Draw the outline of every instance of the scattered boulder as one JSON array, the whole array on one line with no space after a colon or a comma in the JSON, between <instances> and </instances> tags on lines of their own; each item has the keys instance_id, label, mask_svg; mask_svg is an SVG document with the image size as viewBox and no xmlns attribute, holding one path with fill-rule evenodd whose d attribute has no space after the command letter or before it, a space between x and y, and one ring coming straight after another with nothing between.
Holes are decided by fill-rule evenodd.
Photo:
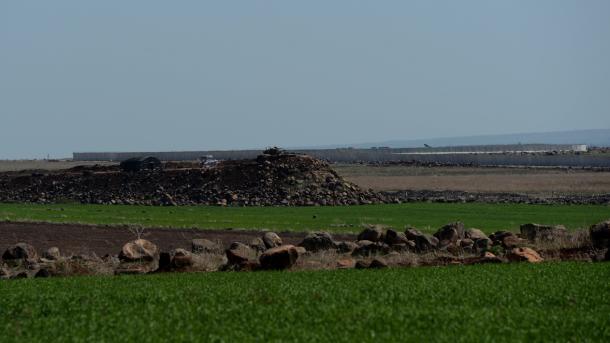
<instances>
[{"instance_id":1,"label":"scattered boulder","mask_svg":"<svg viewBox=\"0 0 610 343\"><path fill-rule=\"evenodd\" d=\"M6 261L11 260L34 260L38 259L38 255L35 249L32 245L25 243L17 243L6 250L2 256L2 259Z\"/></svg>"},{"instance_id":2,"label":"scattered boulder","mask_svg":"<svg viewBox=\"0 0 610 343\"><path fill-rule=\"evenodd\" d=\"M253 249L258 252L264 252L267 248L262 238L258 237L256 238L254 238L249 244L249 246Z\"/></svg>"},{"instance_id":3,"label":"scattered boulder","mask_svg":"<svg viewBox=\"0 0 610 343\"><path fill-rule=\"evenodd\" d=\"M515 235L507 235L502 239L501 244L505 249L510 249L518 247L520 247L526 244L526 240L520 238Z\"/></svg>"},{"instance_id":4,"label":"scattered boulder","mask_svg":"<svg viewBox=\"0 0 610 343\"><path fill-rule=\"evenodd\" d=\"M420 236L416 236L415 238L415 242L416 248L418 251L427 251L436 249L439 245L439 240L434 236L427 234L421 234Z\"/></svg>"},{"instance_id":5,"label":"scattered boulder","mask_svg":"<svg viewBox=\"0 0 610 343\"><path fill-rule=\"evenodd\" d=\"M291 245L285 245L269 249L262 254L259 260L262 268L264 269L281 270L290 268L297 260L299 256L298 252L295 246Z\"/></svg>"},{"instance_id":6,"label":"scattered boulder","mask_svg":"<svg viewBox=\"0 0 610 343\"><path fill-rule=\"evenodd\" d=\"M178 248L174 250L169 255L172 256L171 263L171 267L179 269L190 267L193 265L193 261L192 254L186 250Z\"/></svg>"},{"instance_id":7,"label":"scattered boulder","mask_svg":"<svg viewBox=\"0 0 610 343\"><path fill-rule=\"evenodd\" d=\"M212 254L222 254L223 248L217 243L207 239L192 239L192 245L191 252L197 254L205 253Z\"/></svg>"},{"instance_id":8,"label":"scattered boulder","mask_svg":"<svg viewBox=\"0 0 610 343\"><path fill-rule=\"evenodd\" d=\"M340 253L350 253L354 251L354 250L358 248L358 244L354 242L348 241L342 241L340 242L336 242L337 251Z\"/></svg>"},{"instance_id":9,"label":"scattered boulder","mask_svg":"<svg viewBox=\"0 0 610 343\"><path fill-rule=\"evenodd\" d=\"M594 247L598 249L602 249L607 247L610 248L610 220L608 220L591 226L589 230L590 236L591 241Z\"/></svg>"},{"instance_id":10,"label":"scattered boulder","mask_svg":"<svg viewBox=\"0 0 610 343\"><path fill-rule=\"evenodd\" d=\"M283 244L282 239L276 233L272 232L267 232L263 235L262 239L267 249L269 249L280 246Z\"/></svg>"},{"instance_id":11,"label":"scattered boulder","mask_svg":"<svg viewBox=\"0 0 610 343\"><path fill-rule=\"evenodd\" d=\"M159 257L159 250L157 246L153 243L147 240L143 239L139 239L126 243L123 247L119 255L119 259L123 262L157 261L158 261Z\"/></svg>"},{"instance_id":12,"label":"scattered boulder","mask_svg":"<svg viewBox=\"0 0 610 343\"><path fill-rule=\"evenodd\" d=\"M553 241L565 238L568 232L564 226L560 225L552 226L530 223L528 224L524 224L520 226L521 237L522 237L532 242L539 241Z\"/></svg>"},{"instance_id":13,"label":"scattered boulder","mask_svg":"<svg viewBox=\"0 0 610 343\"><path fill-rule=\"evenodd\" d=\"M409 240L407 238L406 234L402 232L398 232L392 229L388 229L386 232L385 237L385 243L389 245L408 244Z\"/></svg>"},{"instance_id":14,"label":"scattered boulder","mask_svg":"<svg viewBox=\"0 0 610 343\"><path fill-rule=\"evenodd\" d=\"M425 234L418 230L413 228L407 228L405 232L406 237L409 241L413 241L415 244L415 249L421 252L431 250L438 248L439 244L439 239L432 235Z\"/></svg>"},{"instance_id":15,"label":"scattered boulder","mask_svg":"<svg viewBox=\"0 0 610 343\"><path fill-rule=\"evenodd\" d=\"M306 254L309 254L307 250L303 247L299 246L296 246L295 248L297 251L300 257L301 256L302 256Z\"/></svg>"},{"instance_id":16,"label":"scattered boulder","mask_svg":"<svg viewBox=\"0 0 610 343\"><path fill-rule=\"evenodd\" d=\"M456 243L459 243L459 246L464 248L468 247L472 247L474 245L474 241L472 239L468 238L465 238L460 240Z\"/></svg>"},{"instance_id":17,"label":"scattered boulder","mask_svg":"<svg viewBox=\"0 0 610 343\"><path fill-rule=\"evenodd\" d=\"M485 251L492 247L492 241L489 239L478 239L474 241L474 243L473 248L477 250L478 251Z\"/></svg>"},{"instance_id":18,"label":"scattered boulder","mask_svg":"<svg viewBox=\"0 0 610 343\"><path fill-rule=\"evenodd\" d=\"M407 243L395 244L389 246L391 251L396 252L407 252L415 250L415 243L412 241L407 241Z\"/></svg>"},{"instance_id":19,"label":"scattered boulder","mask_svg":"<svg viewBox=\"0 0 610 343\"><path fill-rule=\"evenodd\" d=\"M493 245L500 245L506 249L510 249L522 246L526 244L526 240L520 238L515 235L515 233L508 231L496 231L488 237L493 241ZM484 243L479 243L482 244Z\"/></svg>"},{"instance_id":20,"label":"scattered boulder","mask_svg":"<svg viewBox=\"0 0 610 343\"><path fill-rule=\"evenodd\" d=\"M371 226L366 228L358 235L357 240L360 241L365 241L363 240L374 242L383 241L384 237L384 231L382 227L378 226Z\"/></svg>"},{"instance_id":21,"label":"scattered boulder","mask_svg":"<svg viewBox=\"0 0 610 343\"><path fill-rule=\"evenodd\" d=\"M254 250L248 246L239 242L235 242L230 245L229 249L226 250L226 254L229 264L242 264L255 259L256 258L256 254Z\"/></svg>"},{"instance_id":22,"label":"scattered boulder","mask_svg":"<svg viewBox=\"0 0 610 343\"><path fill-rule=\"evenodd\" d=\"M143 274L156 271L159 267L160 252L157 246L153 243L144 239L139 239L126 243L123 247L119 255L120 264L114 272L118 274Z\"/></svg>"},{"instance_id":23,"label":"scattered boulder","mask_svg":"<svg viewBox=\"0 0 610 343\"><path fill-rule=\"evenodd\" d=\"M515 248L510 251L506 256L509 261L514 262L523 262L538 263L543 261L542 257L534 250L530 248L525 247L521 248Z\"/></svg>"},{"instance_id":24,"label":"scattered boulder","mask_svg":"<svg viewBox=\"0 0 610 343\"><path fill-rule=\"evenodd\" d=\"M357 241L358 247L352 252L352 256L368 256L380 254L387 254L390 250L389 246L383 243L379 242L374 242L366 240Z\"/></svg>"},{"instance_id":25,"label":"scattered boulder","mask_svg":"<svg viewBox=\"0 0 610 343\"><path fill-rule=\"evenodd\" d=\"M318 251L336 249L338 245L333 241L332 237L329 233L325 232L315 232L307 235L299 245L299 246L303 247L308 251L316 252Z\"/></svg>"},{"instance_id":26,"label":"scattered boulder","mask_svg":"<svg viewBox=\"0 0 610 343\"><path fill-rule=\"evenodd\" d=\"M442 245L446 245L457 242L458 239L464 238L464 227L463 223L459 222L455 222L446 225L439 229L434 235L440 242L446 242Z\"/></svg>"},{"instance_id":27,"label":"scattered boulder","mask_svg":"<svg viewBox=\"0 0 610 343\"><path fill-rule=\"evenodd\" d=\"M492 241L494 245L501 245L503 240L506 236L516 236L513 232L501 230L502 231L497 231L488 236Z\"/></svg>"},{"instance_id":28,"label":"scattered boulder","mask_svg":"<svg viewBox=\"0 0 610 343\"><path fill-rule=\"evenodd\" d=\"M465 238L468 238L474 240L472 241L476 241L480 239L490 240L491 241L487 235L481 230L475 228L471 228L467 230L466 230L464 234Z\"/></svg>"},{"instance_id":29,"label":"scattered boulder","mask_svg":"<svg viewBox=\"0 0 610 343\"><path fill-rule=\"evenodd\" d=\"M416 237L423 235L423 233L418 230L414 228L408 228L405 230L405 234L408 240L415 241Z\"/></svg>"},{"instance_id":30,"label":"scattered boulder","mask_svg":"<svg viewBox=\"0 0 610 343\"><path fill-rule=\"evenodd\" d=\"M61 256L59 248L55 247L50 247L43 253L43 257L48 260L56 260L60 259Z\"/></svg>"},{"instance_id":31,"label":"scattered boulder","mask_svg":"<svg viewBox=\"0 0 610 343\"><path fill-rule=\"evenodd\" d=\"M374 259L373 259L369 265L369 268L374 269L380 269L387 268L388 266L388 264L383 258L379 257Z\"/></svg>"}]
</instances>

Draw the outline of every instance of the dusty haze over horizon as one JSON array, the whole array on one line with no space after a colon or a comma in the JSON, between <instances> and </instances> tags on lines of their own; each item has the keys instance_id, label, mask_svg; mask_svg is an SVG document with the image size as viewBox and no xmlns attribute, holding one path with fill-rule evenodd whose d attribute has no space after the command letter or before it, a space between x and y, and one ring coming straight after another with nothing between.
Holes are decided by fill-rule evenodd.
<instances>
[{"instance_id":1,"label":"dusty haze over horizon","mask_svg":"<svg viewBox=\"0 0 610 343\"><path fill-rule=\"evenodd\" d=\"M610 2L602 0L482 1L318 1L180 2L111 0L95 2L59 0L53 1L7 1L0 3L0 159L20 158L69 157L72 151L148 151L259 148L271 145L298 147L426 138L610 128Z\"/></svg>"}]
</instances>

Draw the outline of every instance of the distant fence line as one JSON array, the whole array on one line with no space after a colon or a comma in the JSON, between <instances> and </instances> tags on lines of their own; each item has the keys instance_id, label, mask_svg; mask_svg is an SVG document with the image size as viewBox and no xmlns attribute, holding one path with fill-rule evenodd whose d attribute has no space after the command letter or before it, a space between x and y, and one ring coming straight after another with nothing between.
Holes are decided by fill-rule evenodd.
<instances>
[{"instance_id":1,"label":"distant fence line","mask_svg":"<svg viewBox=\"0 0 610 343\"><path fill-rule=\"evenodd\" d=\"M374 162L413 161L430 163L466 164L506 166L510 165L533 166L603 167L610 167L610 156L606 155L571 154L525 154L489 152L485 153L461 153L457 151L450 153L435 152L429 153L414 152L410 153L404 149L351 149L344 149L290 150L296 153L306 154L332 162ZM217 159L222 160L251 159L262 153L262 150L227 150L225 151L187 151L165 152L90 152L74 153L72 158L76 161L121 161L133 157L154 156L164 161L197 160L203 156L210 155ZM556 149L552 151L561 151Z\"/></svg>"}]
</instances>

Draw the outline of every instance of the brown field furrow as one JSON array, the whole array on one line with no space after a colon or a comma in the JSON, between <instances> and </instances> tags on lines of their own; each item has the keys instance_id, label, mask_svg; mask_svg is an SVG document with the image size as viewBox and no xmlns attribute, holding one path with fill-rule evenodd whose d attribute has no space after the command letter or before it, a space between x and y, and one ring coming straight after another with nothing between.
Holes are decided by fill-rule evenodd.
<instances>
[{"instance_id":1,"label":"brown field furrow","mask_svg":"<svg viewBox=\"0 0 610 343\"><path fill-rule=\"evenodd\" d=\"M416 190L455 190L471 192L507 192L536 194L569 193L592 194L610 192L610 173L580 173L576 174L541 174L489 175L477 175L405 176L350 176L346 179L364 188L370 188L381 191L411 189Z\"/></svg>"},{"instance_id":2,"label":"brown field furrow","mask_svg":"<svg viewBox=\"0 0 610 343\"><path fill-rule=\"evenodd\" d=\"M96 253L99 257L108 254L113 255L119 253L123 244L136 238L125 226L116 226L118 227L74 224L26 223L0 222L0 252L4 252L10 245L23 242L33 245L40 253L52 246L58 247L64 256ZM236 241L248 243L254 238L262 236L262 231L226 230L173 229L167 228L149 228L144 231L142 237L158 245L162 251L169 251L176 248L185 248L190 250L192 239L203 238L219 242L226 247ZM284 243L289 244L299 244L307 233L284 232L278 232ZM339 240L354 240L355 236L347 234L336 234L332 236Z\"/></svg>"}]
</instances>

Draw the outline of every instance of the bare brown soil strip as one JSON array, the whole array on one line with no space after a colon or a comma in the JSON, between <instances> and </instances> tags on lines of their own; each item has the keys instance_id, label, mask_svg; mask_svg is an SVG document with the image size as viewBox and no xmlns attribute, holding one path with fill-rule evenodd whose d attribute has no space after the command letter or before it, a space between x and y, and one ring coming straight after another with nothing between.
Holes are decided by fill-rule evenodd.
<instances>
[{"instance_id":1,"label":"bare brown soil strip","mask_svg":"<svg viewBox=\"0 0 610 343\"><path fill-rule=\"evenodd\" d=\"M26 170L39 170L52 171L72 168L78 166L105 165L116 165L116 162L96 161L88 162L90 161L83 161L59 160L55 161L41 160L0 160L0 172L12 172Z\"/></svg>"},{"instance_id":2,"label":"bare brown soil strip","mask_svg":"<svg viewBox=\"0 0 610 343\"><path fill-rule=\"evenodd\" d=\"M371 188L377 191L409 190L445 190L473 192L499 192L537 194L598 194L610 192L610 172L581 172L579 173L552 173L544 174L540 173L526 174L519 173L509 174L482 174L460 175L440 175L404 176L358 175L346 176L347 180L365 189Z\"/></svg>"},{"instance_id":3,"label":"bare brown soil strip","mask_svg":"<svg viewBox=\"0 0 610 343\"><path fill-rule=\"evenodd\" d=\"M134 234L129 231L126 226L103 226L76 224L26 223L0 222L0 252L4 251L11 245L21 242L25 242L31 244L40 252L54 246L59 248L64 256L96 253L99 257L108 254L117 254L126 242L135 239ZM173 229L165 228L147 228L143 233L142 237L158 245L162 251L167 251L177 248L185 248L190 250L192 238L204 238L219 242L226 247L235 241L248 243L253 239L262 235L262 231L227 230ZM307 233L284 232L277 232L286 244L298 244L304 238ZM347 234L334 234L338 240L354 240L356 236Z\"/></svg>"}]
</instances>

